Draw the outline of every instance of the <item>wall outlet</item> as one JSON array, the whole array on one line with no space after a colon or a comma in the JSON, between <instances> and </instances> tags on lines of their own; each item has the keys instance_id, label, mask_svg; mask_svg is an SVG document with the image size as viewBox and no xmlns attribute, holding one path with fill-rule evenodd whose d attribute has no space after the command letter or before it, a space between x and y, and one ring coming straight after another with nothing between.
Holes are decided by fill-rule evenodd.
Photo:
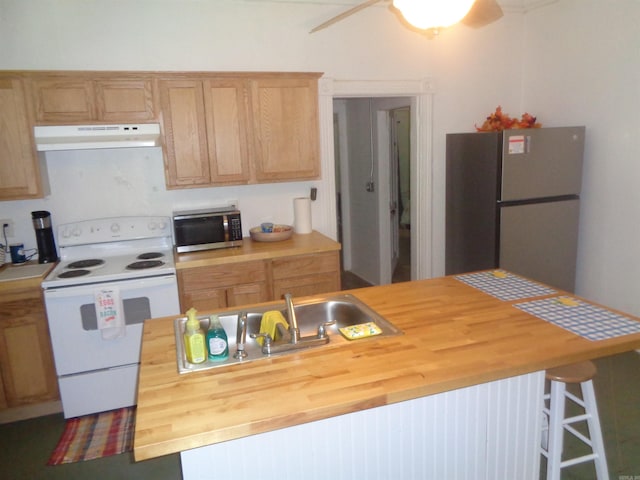
<instances>
[{"instance_id":1,"label":"wall outlet","mask_svg":"<svg viewBox=\"0 0 640 480\"><path fill-rule=\"evenodd\" d=\"M5 236L6 234L7 238L15 236L14 235L14 225L12 220L10 219L0 219L0 227L2 227L2 231L0 231L0 242L4 242L4 234ZM4 225L8 225L5 229Z\"/></svg>"}]
</instances>

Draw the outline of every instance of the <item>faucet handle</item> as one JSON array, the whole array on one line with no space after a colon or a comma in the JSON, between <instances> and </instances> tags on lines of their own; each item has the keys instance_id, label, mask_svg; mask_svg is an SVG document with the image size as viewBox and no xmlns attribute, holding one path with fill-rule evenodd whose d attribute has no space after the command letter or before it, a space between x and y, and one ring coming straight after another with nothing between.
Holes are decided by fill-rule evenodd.
<instances>
[{"instance_id":1,"label":"faucet handle","mask_svg":"<svg viewBox=\"0 0 640 480\"><path fill-rule=\"evenodd\" d=\"M318 327L317 334L317 338L325 338L327 335L326 331L326 327L331 326L336 324L336 320L332 320L330 321L321 323Z\"/></svg>"},{"instance_id":2,"label":"faucet handle","mask_svg":"<svg viewBox=\"0 0 640 480\"><path fill-rule=\"evenodd\" d=\"M261 338L265 339L264 340L264 344L271 344L273 340L270 334L268 333L261 333L255 334L257 333L252 333L251 332L250 337L254 339Z\"/></svg>"},{"instance_id":3,"label":"faucet handle","mask_svg":"<svg viewBox=\"0 0 640 480\"><path fill-rule=\"evenodd\" d=\"M250 337L254 339L263 338L262 349L262 353L268 355L272 354L271 353L271 347L273 339L269 333L263 333L265 332L256 334L254 333L250 334Z\"/></svg>"}]
</instances>

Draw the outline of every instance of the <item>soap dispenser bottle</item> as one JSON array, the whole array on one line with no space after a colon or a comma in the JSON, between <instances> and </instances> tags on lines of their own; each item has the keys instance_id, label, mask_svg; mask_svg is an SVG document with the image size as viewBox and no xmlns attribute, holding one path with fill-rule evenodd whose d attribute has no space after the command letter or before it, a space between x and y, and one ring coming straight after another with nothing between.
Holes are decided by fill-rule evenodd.
<instances>
[{"instance_id":1,"label":"soap dispenser bottle","mask_svg":"<svg viewBox=\"0 0 640 480\"><path fill-rule=\"evenodd\" d=\"M197 310L194 308L190 308L187 312L187 321L185 325L184 340L185 351L188 362L194 364L198 364L204 362L207 356L205 342L205 335L200 325L200 323L197 317Z\"/></svg>"},{"instance_id":2,"label":"soap dispenser bottle","mask_svg":"<svg viewBox=\"0 0 640 480\"><path fill-rule=\"evenodd\" d=\"M217 315L211 315L210 318L209 328L206 335L206 342L209 360L216 361L222 361L228 358L229 353L228 346L228 341L226 333Z\"/></svg>"}]
</instances>

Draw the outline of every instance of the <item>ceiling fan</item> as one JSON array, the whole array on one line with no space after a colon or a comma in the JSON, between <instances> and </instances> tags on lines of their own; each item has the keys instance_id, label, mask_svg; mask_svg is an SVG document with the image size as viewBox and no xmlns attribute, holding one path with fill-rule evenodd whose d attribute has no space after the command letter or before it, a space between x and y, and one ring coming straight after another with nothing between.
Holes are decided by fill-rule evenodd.
<instances>
[{"instance_id":1,"label":"ceiling fan","mask_svg":"<svg viewBox=\"0 0 640 480\"><path fill-rule=\"evenodd\" d=\"M469 13L464 14L460 22L470 27L477 28L484 26L497 20L503 16L503 12L496 0L468 0L467 3L470 8L463 7L464 11ZM431 34L436 33L439 28L445 27L457 22L456 20L448 25L433 25L426 27L418 26L412 21L407 18L408 14L407 8L421 8L417 2L425 2L425 0L393 0L389 8L397 13L400 13L400 17L412 28L416 28L422 32ZM309 33L313 33L328 27L364 9L381 2L387 2L391 0L368 0L351 8L315 27ZM444 5L451 3L451 0L438 0ZM438 3L431 0L432 4ZM463 1L459 3L466 3Z\"/></svg>"}]
</instances>

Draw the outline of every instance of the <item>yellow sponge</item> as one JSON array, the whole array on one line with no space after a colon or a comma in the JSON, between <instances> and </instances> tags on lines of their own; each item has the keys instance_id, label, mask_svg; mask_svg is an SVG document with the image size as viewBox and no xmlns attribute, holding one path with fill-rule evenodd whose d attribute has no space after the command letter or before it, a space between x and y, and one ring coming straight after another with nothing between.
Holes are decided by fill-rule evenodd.
<instances>
[{"instance_id":1,"label":"yellow sponge","mask_svg":"<svg viewBox=\"0 0 640 480\"><path fill-rule=\"evenodd\" d=\"M361 338L377 335L382 333L382 330L373 322L369 322L367 323L359 324L341 328L339 330L346 338L351 340Z\"/></svg>"},{"instance_id":2,"label":"yellow sponge","mask_svg":"<svg viewBox=\"0 0 640 480\"><path fill-rule=\"evenodd\" d=\"M266 333L270 335L272 339L276 340L277 325L281 324L287 329L290 327L280 311L268 311L263 314L261 321L260 328L260 333ZM260 337L257 340L260 345L262 345L264 339Z\"/></svg>"}]
</instances>

